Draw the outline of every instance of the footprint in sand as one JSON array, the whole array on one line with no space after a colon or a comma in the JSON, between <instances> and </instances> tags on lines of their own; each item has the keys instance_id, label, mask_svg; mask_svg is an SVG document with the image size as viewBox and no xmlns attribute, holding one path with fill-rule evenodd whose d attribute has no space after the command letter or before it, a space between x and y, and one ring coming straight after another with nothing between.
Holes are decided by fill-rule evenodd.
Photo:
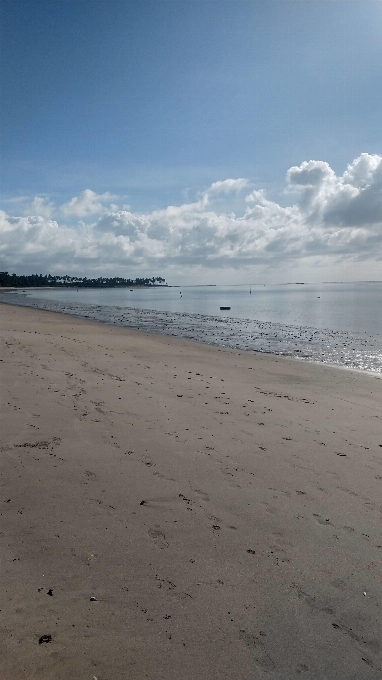
<instances>
[{"instance_id":1,"label":"footprint in sand","mask_svg":"<svg viewBox=\"0 0 382 680\"><path fill-rule=\"evenodd\" d=\"M277 510L272 506L270 505L266 502L262 502L262 506L263 504L265 507L266 512L267 512L271 514L277 514Z\"/></svg>"},{"instance_id":2,"label":"footprint in sand","mask_svg":"<svg viewBox=\"0 0 382 680\"><path fill-rule=\"evenodd\" d=\"M241 630L239 636L239 637L244 643L253 653L254 662L264 671L271 671L275 669L275 664L272 659L267 652L264 644L257 636L250 633L244 630Z\"/></svg>"},{"instance_id":3,"label":"footprint in sand","mask_svg":"<svg viewBox=\"0 0 382 680\"><path fill-rule=\"evenodd\" d=\"M157 476L162 479L169 481L175 482L176 481L175 478L169 477L162 473L155 471L154 470L153 475Z\"/></svg>"},{"instance_id":4,"label":"footprint in sand","mask_svg":"<svg viewBox=\"0 0 382 680\"><path fill-rule=\"evenodd\" d=\"M337 486L337 488L345 493L354 497L358 497L358 494L355 492L351 490L341 486Z\"/></svg>"},{"instance_id":5,"label":"footprint in sand","mask_svg":"<svg viewBox=\"0 0 382 680\"><path fill-rule=\"evenodd\" d=\"M169 547L169 543L166 541L166 537L164 533L159 529L157 528L153 528L155 529L149 529L148 534L154 541L157 546L161 549L164 549Z\"/></svg>"},{"instance_id":6,"label":"footprint in sand","mask_svg":"<svg viewBox=\"0 0 382 680\"><path fill-rule=\"evenodd\" d=\"M270 546L270 550L269 551L268 556L273 558L274 559L276 564L278 565L281 563L290 563L290 558L288 558L287 553L285 549L279 546Z\"/></svg>"},{"instance_id":7,"label":"footprint in sand","mask_svg":"<svg viewBox=\"0 0 382 680\"><path fill-rule=\"evenodd\" d=\"M314 513L313 516L319 524L327 526L334 526L330 521L328 518L324 518L319 515Z\"/></svg>"},{"instance_id":8,"label":"footprint in sand","mask_svg":"<svg viewBox=\"0 0 382 680\"><path fill-rule=\"evenodd\" d=\"M210 500L209 495L205 492L199 489L193 488L193 490L203 501L207 502Z\"/></svg>"},{"instance_id":9,"label":"footprint in sand","mask_svg":"<svg viewBox=\"0 0 382 680\"><path fill-rule=\"evenodd\" d=\"M296 668L296 672L300 674L304 672L309 670L309 668L306 664L300 663L299 663Z\"/></svg>"},{"instance_id":10,"label":"footprint in sand","mask_svg":"<svg viewBox=\"0 0 382 680\"><path fill-rule=\"evenodd\" d=\"M207 517L209 519L212 521L217 522L222 522L222 520L218 517L214 515L210 514L208 514Z\"/></svg>"}]
</instances>

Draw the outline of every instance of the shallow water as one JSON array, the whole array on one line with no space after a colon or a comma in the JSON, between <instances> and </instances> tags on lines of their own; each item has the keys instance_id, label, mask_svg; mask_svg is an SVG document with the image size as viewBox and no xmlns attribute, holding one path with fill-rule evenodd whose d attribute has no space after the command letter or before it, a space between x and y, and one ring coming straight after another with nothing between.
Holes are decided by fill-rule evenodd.
<instances>
[{"instance_id":1,"label":"shallow water","mask_svg":"<svg viewBox=\"0 0 382 680\"><path fill-rule=\"evenodd\" d=\"M198 314L225 318L248 319L341 331L352 331L374 335L382 335L382 283L328 284L314 285L310 284L262 285L250 286L192 286L179 288L173 287L154 287L127 289L78 289L53 289L37 290L27 293L40 298L79 303L137 308L171 312ZM231 311L220 311L220 306L231 306Z\"/></svg>"},{"instance_id":2,"label":"shallow water","mask_svg":"<svg viewBox=\"0 0 382 680\"><path fill-rule=\"evenodd\" d=\"M194 313L188 311L148 308L144 306L156 299L156 306L185 306L186 289L182 289L182 298L178 289L135 290L127 296L127 290L73 290L33 291L33 295L20 292L0 293L0 300L14 304L70 314L114 325L130 327L150 332L196 340L224 347L269 353L382 374L382 334L370 332L370 328L379 328L381 321L375 308L372 316L364 309L352 314L351 320L358 329L369 318L369 331L341 330L341 319L346 319L349 324L349 293L353 298L357 291L345 291L342 307L338 302L331 309L332 327L319 327L323 320L309 305L311 291L300 296L299 308L294 307L292 318L315 318L317 324L311 325L281 322L286 313L286 307L278 296L279 320L257 319L237 316L239 309L244 315L249 303L240 301L244 291L238 287L220 289L216 288L210 289L204 299L204 309L221 302L231 306L231 311L216 314ZM382 290L382 286L373 289L368 301L376 305ZM197 297L203 297L199 290L197 295L189 295L188 306L195 305ZM263 309L263 315L275 317L275 306L267 312ZM286 292L283 300L292 299L294 291ZM361 298L367 297L367 289L363 288ZM252 292L250 304L253 296L259 300L257 293ZM327 288L327 298L334 294ZM347 296L347 318L344 311ZM335 299L342 298L337 291ZM353 305L354 310L363 305ZM114 304L106 304L111 298ZM123 301L123 305L117 304L117 300ZM249 297L248 286L245 297ZM269 295L265 304L269 306ZM130 306L133 299L136 306Z\"/></svg>"}]
</instances>

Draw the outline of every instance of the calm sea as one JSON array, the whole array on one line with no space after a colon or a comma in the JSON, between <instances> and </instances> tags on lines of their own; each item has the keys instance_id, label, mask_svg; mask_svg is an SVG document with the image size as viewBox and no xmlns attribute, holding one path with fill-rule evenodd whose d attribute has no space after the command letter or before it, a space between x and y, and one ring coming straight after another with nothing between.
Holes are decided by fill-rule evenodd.
<instances>
[{"instance_id":1,"label":"calm sea","mask_svg":"<svg viewBox=\"0 0 382 680\"><path fill-rule=\"evenodd\" d=\"M14 303L68 313L109 323L137 328L153 332L189 338L217 345L266 352L382 373L382 282L330 283L317 285L299 284L282 285L162 287L137 289L40 290L0 294L0 298ZM221 306L231 307L229 311L220 311Z\"/></svg>"}]
</instances>

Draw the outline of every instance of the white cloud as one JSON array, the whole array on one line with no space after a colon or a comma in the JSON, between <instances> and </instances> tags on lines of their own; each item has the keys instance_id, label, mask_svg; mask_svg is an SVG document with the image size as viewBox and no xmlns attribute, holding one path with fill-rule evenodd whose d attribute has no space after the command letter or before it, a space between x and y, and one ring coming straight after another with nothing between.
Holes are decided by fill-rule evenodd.
<instances>
[{"instance_id":1,"label":"white cloud","mask_svg":"<svg viewBox=\"0 0 382 680\"><path fill-rule=\"evenodd\" d=\"M324 182L332 179L336 176L333 171L327 163L322 161L314 161L312 160L308 162L304 161L300 166L294 166L289 169L287 173L287 180L290 184L294 184L300 187L315 187L320 185Z\"/></svg>"},{"instance_id":2,"label":"white cloud","mask_svg":"<svg viewBox=\"0 0 382 680\"><path fill-rule=\"evenodd\" d=\"M106 210L105 206L102 204L106 201L110 201L116 197L107 192L103 194L98 194L89 189L85 189L80 195L73 198L67 203L62 205L60 208L60 212L66 217L70 216L81 217L86 217L90 215L98 214Z\"/></svg>"},{"instance_id":3,"label":"white cloud","mask_svg":"<svg viewBox=\"0 0 382 680\"><path fill-rule=\"evenodd\" d=\"M113 198L108 192L100 195L87 189L60 208L61 215L81 218L99 214L90 225L79 221L73 227L64 226L49 217L53 210L51 203L37 197L30 205L35 207L36 215L10 218L6 213L0 213L0 268L24 270L90 273L121 273L129 270L164 273L173 270L184 274L201 270L235 269L265 265L275 270L300 267L304 262L308 272L310 266L323 267L331 263L338 267L365 262L379 262L382 258L382 156L362 154L338 177L326 162L311 160L289 169L285 179L294 203L286 207L268 199L264 191L254 190L249 193L250 183L244 179L230 179L214 183L193 202L145 213L132 212L127 206L121 211L113 204L107 209L104 204Z\"/></svg>"},{"instance_id":4,"label":"white cloud","mask_svg":"<svg viewBox=\"0 0 382 680\"><path fill-rule=\"evenodd\" d=\"M54 204L44 197L39 196L35 196L33 200L25 207L23 211L25 215L31 215L40 216L48 218L54 214Z\"/></svg>"},{"instance_id":5,"label":"white cloud","mask_svg":"<svg viewBox=\"0 0 382 680\"><path fill-rule=\"evenodd\" d=\"M237 179L230 179L214 182L206 191L201 193L201 205L205 206L211 203L215 200L233 193L237 194L248 188L249 184L248 180L244 178L239 178Z\"/></svg>"}]
</instances>

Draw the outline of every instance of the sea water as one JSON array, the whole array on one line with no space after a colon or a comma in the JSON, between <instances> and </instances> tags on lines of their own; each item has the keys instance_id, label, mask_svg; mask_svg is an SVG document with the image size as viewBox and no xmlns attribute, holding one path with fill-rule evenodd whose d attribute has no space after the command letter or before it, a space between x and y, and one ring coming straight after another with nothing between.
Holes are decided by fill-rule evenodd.
<instances>
[{"instance_id":1,"label":"sea water","mask_svg":"<svg viewBox=\"0 0 382 680\"><path fill-rule=\"evenodd\" d=\"M40 289L0 294L3 301L76 315L115 325L132 327L150 332L176 336L242 350L265 352L382 374L382 282L361 282L348 284L330 283L317 285L303 284L274 285L161 287L106 289ZM221 312L220 306L231 308Z\"/></svg>"}]
</instances>

